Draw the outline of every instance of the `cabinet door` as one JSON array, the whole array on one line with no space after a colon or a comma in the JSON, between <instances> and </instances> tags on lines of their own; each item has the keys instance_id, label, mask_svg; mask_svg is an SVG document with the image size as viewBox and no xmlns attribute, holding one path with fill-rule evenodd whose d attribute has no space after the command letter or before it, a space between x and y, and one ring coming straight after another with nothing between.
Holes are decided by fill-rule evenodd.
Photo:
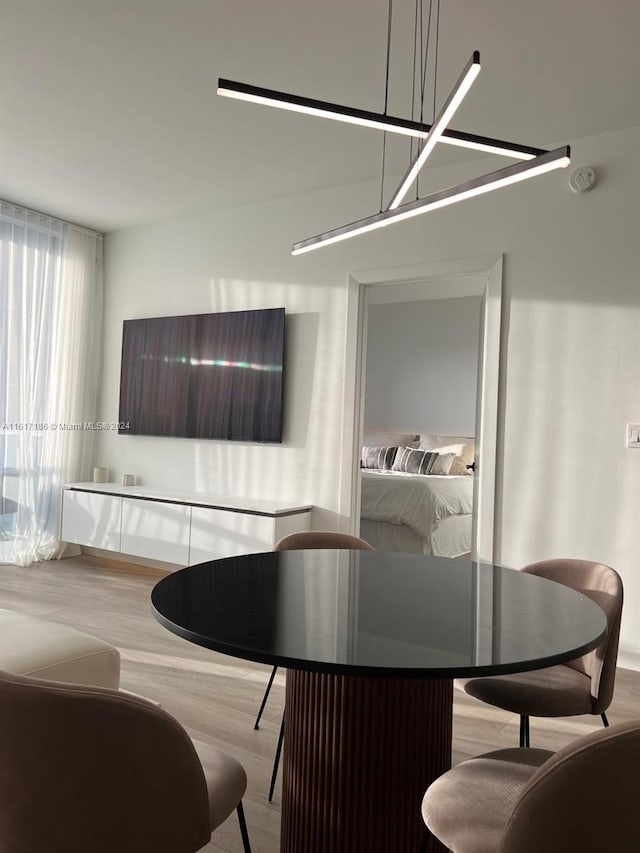
<instances>
[{"instance_id":1,"label":"cabinet door","mask_svg":"<svg viewBox=\"0 0 640 853\"><path fill-rule=\"evenodd\" d=\"M270 517L203 507L192 507L191 542L189 556L189 565L209 560L232 556L273 550L274 541L274 519Z\"/></svg>"},{"instance_id":2,"label":"cabinet door","mask_svg":"<svg viewBox=\"0 0 640 853\"><path fill-rule=\"evenodd\" d=\"M120 551L120 537L122 497L109 495L65 489L63 493L63 502L61 536L62 541L114 551Z\"/></svg>"},{"instance_id":3,"label":"cabinet door","mask_svg":"<svg viewBox=\"0 0 640 853\"><path fill-rule=\"evenodd\" d=\"M126 554L164 561L186 566L189 560L189 535L191 506L158 501L141 500L134 498L123 498L122 519L122 530L120 550Z\"/></svg>"}]
</instances>

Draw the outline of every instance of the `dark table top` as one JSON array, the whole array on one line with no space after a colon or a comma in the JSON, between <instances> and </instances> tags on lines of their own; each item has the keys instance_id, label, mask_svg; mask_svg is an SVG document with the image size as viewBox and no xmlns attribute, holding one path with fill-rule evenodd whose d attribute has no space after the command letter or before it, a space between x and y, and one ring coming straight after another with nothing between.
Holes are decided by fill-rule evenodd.
<instances>
[{"instance_id":1,"label":"dark table top","mask_svg":"<svg viewBox=\"0 0 640 853\"><path fill-rule=\"evenodd\" d=\"M317 672L396 677L458 677L512 672L539 668L575 658L597 646L607 632L604 612L587 597L557 583L512 570L464 561L412 554L390 554L378 551L305 550L238 556L195 565L170 574L157 583L152 592L152 609L159 622L171 631L196 644L243 659Z\"/></svg>"}]
</instances>

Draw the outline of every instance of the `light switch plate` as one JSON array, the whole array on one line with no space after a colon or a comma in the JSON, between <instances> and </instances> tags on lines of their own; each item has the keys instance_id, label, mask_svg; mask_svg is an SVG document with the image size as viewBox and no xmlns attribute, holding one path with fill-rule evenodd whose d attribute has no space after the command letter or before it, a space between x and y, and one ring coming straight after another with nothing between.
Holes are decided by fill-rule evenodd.
<instances>
[{"instance_id":1,"label":"light switch plate","mask_svg":"<svg viewBox=\"0 0 640 853\"><path fill-rule=\"evenodd\" d=\"M627 424L626 443L626 448L635 448L640 449L640 424Z\"/></svg>"}]
</instances>

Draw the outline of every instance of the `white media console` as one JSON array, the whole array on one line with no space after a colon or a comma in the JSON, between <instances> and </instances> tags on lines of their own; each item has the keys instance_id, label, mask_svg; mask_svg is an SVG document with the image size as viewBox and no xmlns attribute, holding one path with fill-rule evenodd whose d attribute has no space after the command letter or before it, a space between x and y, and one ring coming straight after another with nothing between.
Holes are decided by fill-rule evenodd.
<instances>
[{"instance_id":1,"label":"white media console","mask_svg":"<svg viewBox=\"0 0 640 853\"><path fill-rule=\"evenodd\" d=\"M223 557L272 550L278 540L289 533L308 530L310 526L311 505L293 505L278 501L256 500L154 489L140 486L127 487L110 483L77 483L64 486L61 527L61 541L185 566Z\"/></svg>"}]
</instances>

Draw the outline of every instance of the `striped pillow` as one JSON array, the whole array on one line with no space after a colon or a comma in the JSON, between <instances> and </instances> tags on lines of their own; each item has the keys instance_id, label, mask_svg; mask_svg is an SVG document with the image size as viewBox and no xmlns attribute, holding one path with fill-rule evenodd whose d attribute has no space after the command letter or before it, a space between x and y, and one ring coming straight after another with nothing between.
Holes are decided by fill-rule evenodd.
<instances>
[{"instance_id":1,"label":"striped pillow","mask_svg":"<svg viewBox=\"0 0 640 853\"><path fill-rule=\"evenodd\" d=\"M395 446L391 447L375 447L365 446L362 449L361 462L361 467L369 469L375 469L390 470L394 462L395 457L399 448Z\"/></svg>"},{"instance_id":2,"label":"striped pillow","mask_svg":"<svg viewBox=\"0 0 640 853\"><path fill-rule=\"evenodd\" d=\"M392 467L393 471L416 474L429 474L432 466L438 456L437 452L433 452L406 447L399 448L394 460Z\"/></svg>"}]
</instances>

